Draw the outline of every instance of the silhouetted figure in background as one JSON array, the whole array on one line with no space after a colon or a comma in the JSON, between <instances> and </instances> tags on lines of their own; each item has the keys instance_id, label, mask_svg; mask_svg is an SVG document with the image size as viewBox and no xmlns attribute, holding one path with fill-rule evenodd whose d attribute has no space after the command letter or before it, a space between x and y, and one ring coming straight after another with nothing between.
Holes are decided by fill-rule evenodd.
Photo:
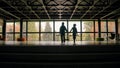
<instances>
[{"instance_id":1,"label":"silhouetted figure in background","mask_svg":"<svg viewBox=\"0 0 120 68\"><path fill-rule=\"evenodd\" d=\"M70 29L70 33L72 30L73 35L73 39L74 43L75 45L75 43L77 32L76 24L73 24L73 26L71 30Z\"/></svg>"},{"instance_id":2,"label":"silhouetted figure in background","mask_svg":"<svg viewBox=\"0 0 120 68\"><path fill-rule=\"evenodd\" d=\"M65 26L64 27L64 22L62 22L62 24L60 28L61 39L61 43L63 43L64 42L65 44L65 30L67 33L67 30Z\"/></svg>"}]
</instances>

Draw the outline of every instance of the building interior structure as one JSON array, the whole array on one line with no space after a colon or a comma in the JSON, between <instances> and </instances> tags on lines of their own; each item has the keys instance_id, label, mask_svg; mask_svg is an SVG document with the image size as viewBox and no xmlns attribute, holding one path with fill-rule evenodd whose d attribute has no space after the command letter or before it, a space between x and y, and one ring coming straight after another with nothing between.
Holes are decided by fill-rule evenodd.
<instances>
[{"instance_id":1,"label":"building interior structure","mask_svg":"<svg viewBox=\"0 0 120 68\"><path fill-rule=\"evenodd\" d=\"M119 66L120 62L120 58L118 58L120 53L119 43L120 37L120 0L0 0L0 65L4 66L5 68L12 67L10 68L17 67L22 68L27 67L31 68L35 67L48 68L64 68L68 67L73 68L79 68L77 67L87 68L91 66L92 68L111 67ZM68 32L65 33L65 37L66 41L65 44L61 44L61 40L60 36L59 29L63 21L68 31ZM76 24L76 27L78 31L76 38L76 44L73 44L72 32L70 32L71 27L72 29L73 24ZM111 37L112 33L114 34L114 37Z\"/></svg>"}]
</instances>

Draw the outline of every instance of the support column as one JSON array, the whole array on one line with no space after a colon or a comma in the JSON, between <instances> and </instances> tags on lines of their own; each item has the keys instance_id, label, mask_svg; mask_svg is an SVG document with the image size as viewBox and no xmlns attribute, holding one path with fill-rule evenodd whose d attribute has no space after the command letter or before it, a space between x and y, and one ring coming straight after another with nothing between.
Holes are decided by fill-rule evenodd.
<instances>
[{"instance_id":1,"label":"support column","mask_svg":"<svg viewBox=\"0 0 120 68\"><path fill-rule=\"evenodd\" d=\"M22 38L23 26L23 19L20 19L20 38Z\"/></svg>"},{"instance_id":2,"label":"support column","mask_svg":"<svg viewBox=\"0 0 120 68\"><path fill-rule=\"evenodd\" d=\"M4 40L6 37L6 20L4 18L3 22L2 31L2 36Z\"/></svg>"},{"instance_id":3,"label":"support column","mask_svg":"<svg viewBox=\"0 0 120 68\"><path fill-rule=\"evenodd\" d=\"M68 31L69 27L68 26L69 24L67 19L67 41L69 41L69 29Z\"/></svg>"},{"instance_id":4,"label":"support column","mask_svg":"<svg viewBox=\"0 0 120 68\"><path fill-rule=\"evenodd\" d=\"M115 39L118 40L119 39L118 36L119 38L118 29L118 19L116 19L115 22Z\"/></svg>"},{"instance_id":5,"label":"support column","mask_svg":"<svg viewBox=\"0 0 120 68\"><path fill-rule=\"evenodd\" d=\"M101 21L102 20L98 19L98 37L101 38Z\"/></svg>"},{"instance_id":6,"label":"support column","mask_svg":"<svg viewBox=\"0 0 120 68\"><path fill-rule=\"evenodd\" d=\"M101 38L101 21L102 20L98 19L98 36L97 41L104 41L104 38ZM101 43L100 42L100 44L101 44Z\"/></svg>"},{"instance_id":7,"label":"support column","mask_svg":"<svg viewBox=\"0 0 120 68\"><path fill-rule=\"evenodd\" d=\"M53 41L57 40L55 38L55 20L53 20Z\"/></svg>"}]
</instances>

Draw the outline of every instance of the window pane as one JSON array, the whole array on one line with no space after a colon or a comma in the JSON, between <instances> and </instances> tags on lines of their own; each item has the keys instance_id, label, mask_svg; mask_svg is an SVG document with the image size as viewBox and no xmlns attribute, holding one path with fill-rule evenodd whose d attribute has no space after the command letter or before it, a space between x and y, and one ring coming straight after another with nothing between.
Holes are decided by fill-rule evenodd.
<instances>
[{"instance_id":1,"label":"window pane","mask_svg":"<svg viewBox=\"0 0 120 68\"><path fill-rule=\"evenodd\" d=\"M98 21L95 21L95 32L98 32Z\"/></svg>"},{"instance_id":2,"label":"window pane","mask_svg":"<svg viewBox=\"0 0 120 68\"><path fill-rule=\"evenodd\" d=\"M107 33L101 33L101 38L104 38L104 40L107 40Z\"/></svg>"},{"instance_id":3,"label":"window pane","mask_svg":"<svg viewBox=\"0 0 120 68\"><path fill-rule=\"evenodd\" d=\"M35 34L28 34L28 41L38 41L39 39L39 34L37 33Z\"/></svg>"},{"instance_id":4,"label":"window pane","mask_svg":"<svg viewBox=\"0 0 120 68\"><path fill-rule=\"evenodd\" d=\"M93 21L82 21L82 25L83 23L82 27L82 29L83 27L82 32L93 32L94 30L94 28Z\"/></svg>"},{"instance_id":5,"label":"window pane","mask_svg":"<svg viewBox=\"0 0 120 68\"><path fill-rule=\"evenodd\" d=\"M25 21L23 23L23 29L22 27L23 31L23 37L26 38L26 25L27 25Z\"/></svg>"},{"instance_id":6,"label":"window pane","mask_svg":"<svg viewBox=\"0 0 120 68\"><path fill-rule=\"evenodd\" d=\"M15 34L15 40L17 41L18 38L20 38L20 34Z\"/></svg>"},{"instance_id":7,"label":"window pane","mask_svg":"<svg viewBox=\"0 0 120 68\"><path fill-rule=\"evenodd\" d=\"M107 30L106 21L101 21L101 32L106 32Z\"/></svg>"},{"instance_id":8,"label":"window pane","mask_svg":"<svg viewBox=\"0 0 120 68\"><path fill-rule=\"evenodd\" d=\"M15 22L15 32L20 32L20 22Z\"/></svg>"},{"instance_id":9,"label":"window pane","mask_svg":"<svg viewBox=\"0 0 120 68\"><path fill-rule=\"evenodd\" d=\"M61 40L60 35L60 33L55 33L55 41L60 41Z\"/></svg>"},{"instance_id":10,"label":"window pane","mask_svg":"<svg viewBox=\"0 0 120 68\"><path fill-rule=\"evenodd\" d=\"M3 24L3 20L4 19L0 18L0 26L4 25Z\"/></svg>"},{"instance_id":11,"label":"window pane","mask_svg":"<svg viewBox=\"0 0 120 68\"><path fill-rule=\"evenodd\" d=\"M26 33L26 24L27 26L26 22L23 22L23 29L22 27L24 33L25 31Z\"/></svg>"},{"instance_id":12,"label":"window pane","mask_svg":"<svg viewBox=\"0 0 120 68\"><path fill-rule=\"evenodd\" d=\"M62 22L64 22L64 24L67 30L67 21L59 21L55 21L55 32L59 32L60 28L60 27L62 24Z\"/></svg>"},{"instance_id":13,"label":"window pane","mask_svg":"<svg viewBox=\"0 0 120 68\"><path fill-rule=\"evenodd\" d=\"M26 38L26 32L24 32L23 35L24 38Z\"/></svg>"},{"instance_id":14,"label":"window pane","mask_svg":"<svg viewBox=\"0 0 120 68\"><path fill-rule=\"evenodd\" d=\"M6 41L13 41L13 34L6 34Z\"/></svg>"},{"instance_id":15,"label":"window pane","mask_svg":"<svg viewBox=\"0 0 120 68\"><path fill-rule=\"evenodd\" d=\"M108 32L115 32L115 21L108 21Z\"/></svg>"},{"instance_id":16,"label":"window pane","mask_svg":"<svg viewBox=\"0 0 120 68\"><path fill-rule=\"evenodd\" d=\"M28 24L28 32L39 32L39 22L33 21L29 21Z\"/></svg>"},{"instance_id":17,"label":"window pane","mask_svg":"<svg viewBox=\"0 0 120 68\"><path fill-rule=\"evenodd\" d=\"M0 26L0 33L2 33L2 26Z\"/></svg>"},{"instance_id":18,"label":"window pane","mask_svg":"<svg viewBox=\"0 0 120 68\"><path fill-rule=\"evenodd\" d=\"M14 24L13 22L7 22L6 25L6 32L13 32L13 28Z\"/></svg>"},{"instance_id":19,"label":"window pane","mask_svg":"<svg viewBox=\"0 0 120 68\"><path fill-rule=\"evenodd\" d=\"M95 38L98 38L98 33L95 33Z\"/></svg>"},{"instance_id":20,"label":"window pane","mask_svg":"<svg viewBox=\"0 0 120 68\"><path fill-rule=\"evenodd\" d=\"M89 41L94 40L94 33L82 33L82 40L85 41Z\"/></svg>"},{"instance_id":21,"label":"window pane","mask_svg":"<svg viewBox=\"0 0 120 68\"><path fill-rule=\"evenodd\" d=\"M41 41L53 41L53 33L41 33Z\"/></svg>"},{"instance_id":22,"label":"window pane","mask_svg":"<svg viewBox=\"0 0 120 68\"><path fill-rule=\"evenodd\" d=\"M41 32L53 32L53 21L41 21Z\"/></svg>"}]
</instances>

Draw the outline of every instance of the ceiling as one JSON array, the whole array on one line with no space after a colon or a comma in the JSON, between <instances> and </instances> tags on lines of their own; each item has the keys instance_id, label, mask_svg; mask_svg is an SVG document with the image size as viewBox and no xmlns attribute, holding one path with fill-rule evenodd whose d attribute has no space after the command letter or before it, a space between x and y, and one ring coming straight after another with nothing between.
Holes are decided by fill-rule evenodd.
<instances>
[{"instance_id":1,"label":"ceiling","mask_svg":"<svg viewBox=\"0 0 120 68\"><path fill-rule=\"evenodd\" d=\"M0 0L0 17L6 19L114 19L120 16L120 0Z\"/></svg>"}]
</instances>

